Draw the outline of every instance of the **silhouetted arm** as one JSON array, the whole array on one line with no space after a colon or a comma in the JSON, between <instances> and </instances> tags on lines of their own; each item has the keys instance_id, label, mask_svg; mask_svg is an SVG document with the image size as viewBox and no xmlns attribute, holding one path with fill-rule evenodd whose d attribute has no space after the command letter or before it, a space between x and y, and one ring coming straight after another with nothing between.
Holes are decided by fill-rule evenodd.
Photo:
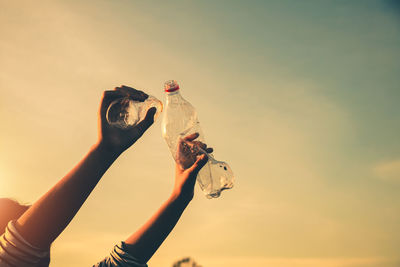
<instances>
[{"instance_id":1,"label":"silhouetted arm","mask_svg":"<svg viewBox=\"0 0 400 267\"><path fill-rule=\"evenodd\" d=\"M175 186L172 193L169 197L158 210L147 222L125 241L126 250L141 263L146 263L152 256L170 233L178 221L183 212L192 199L193 197L197 174L200 170L207 162L208 158L205 154L194 157L195 163L191 165L188 169L184 170L180 165L176 164ZM185 138L190 141L191 141L198 137L198 133ZM212 153L212 148L208 148L203 144L201 144L202 148L209 153Z\"/></svg>"},{"instance_id":2,"label":"silhouetted arm","mask_svg":"<svg viewBox=\"0 0 400 267\"><path fill-rule=\"evenodd\" d=\"M136 127L125 130L110 126L106 120L106 112L109 105L114 100L130 94L135 99L141 101L147 98L146 94L128 87L123 86L115 88L113 91L105 91L101 102L99 114L99 135L98 140L85 157L63 178L28 209L17 221L16 226L18 231L28 242L37 247L42 248L48 248L52 243L66 227L73 218L103 175L120 154L138 140L153 122L153 117L155 113L155 109L151 109L147 114L145 119Z\"/></svg>"}]
</instances>

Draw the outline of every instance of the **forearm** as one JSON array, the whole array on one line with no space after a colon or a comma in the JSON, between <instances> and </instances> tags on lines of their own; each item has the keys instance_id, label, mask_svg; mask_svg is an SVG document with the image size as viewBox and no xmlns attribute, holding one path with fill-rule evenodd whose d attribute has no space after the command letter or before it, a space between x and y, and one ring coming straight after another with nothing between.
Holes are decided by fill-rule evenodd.
<instances>
[{"instance_id":1,"label":"forearm","mask_svg":"<svg viewBox=\"0 0 400 267\"><path fill-rule=\"evenodd\" d=\"M178 194L173 193L163 205L159 209L147 222L125 241L128 252L142 263L146 263L150 259L166 238L173 229L189 202L189 200L181 198Z\"/></svg>"},{"instance_id":2,"label":"forearm","mask_svg":"<svg viewBox=\"0 0 400 267\"><path fill-rule=\"evenodd\" d=\"M118 156L118 154L109 152L101 144L95 144L85 157L64 177L35 203L18 219L17 224L18 229L22 236L33 245L42 248L48 247L59 235L65 228L73 218L103 175Z\"/></svg>"}]
</instances>

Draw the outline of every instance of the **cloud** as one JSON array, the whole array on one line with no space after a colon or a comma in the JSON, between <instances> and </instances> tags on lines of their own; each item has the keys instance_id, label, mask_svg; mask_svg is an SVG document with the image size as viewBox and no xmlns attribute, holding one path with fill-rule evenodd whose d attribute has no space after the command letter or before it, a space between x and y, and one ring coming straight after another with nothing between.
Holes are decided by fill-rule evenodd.
<instances>
[{"instance_id":1,"label":"cloud","mask_svg":"<svg viewBox=\"0 0 400 267\"><path fill-rule=\"evenodd\" d=\"M373 168L373 173L379 178L383 180L388 181L396 182L400 183L400 159L395 159L397 160L394 160L383 162L376 164Z\"/></svg>"}]
</instances>

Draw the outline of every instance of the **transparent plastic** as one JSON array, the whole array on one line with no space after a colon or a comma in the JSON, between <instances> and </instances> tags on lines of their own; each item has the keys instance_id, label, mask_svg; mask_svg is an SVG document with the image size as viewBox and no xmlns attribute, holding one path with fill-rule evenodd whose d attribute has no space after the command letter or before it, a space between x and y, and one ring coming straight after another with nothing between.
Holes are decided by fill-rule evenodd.
<instances>
[{"instance_id":1,"label":"transparent plastic","mask_svg":"<svg viewBox=\"0 0 400 267\"><path fill-rule=\"evenodd\" d=\"M162 102L156 98L149 95L147 99L143 102L134 100L128 96L114 101L109 105L106 115L106 119L110 125L123 129L131 128L135 126L145 118L147 111L154 106L157 110L154 116L154 120L156 120L161 112L163 108Z\"/></svg>"},{"instance_id":2,"label":"transparent plastic","mask_svg":"<svg viewBox=\"0 0 400 267\"><path fill-rule=\"evenodd\" d=\"M196 156L203 153L207 154L209 159L206 165L200 171L197 178L197 182L207 198L215 198L219 197L222 191L233 187L234 177L233 173L229 165L225 162L216 160L212 154L208 154L204 150L200 148L197 142L190 142L183 139L187 136L194 133L199 133L199 137L195 140L205 143L204 135L201 129L196 110L193 106L180 95L179 86L176 81L171 80L166 82L164 88L167 96L165 111L163 115L162 126L162 134L170 150L172 155L176 162L186 169L194 162Z\"/></svg>"}]
</instances>

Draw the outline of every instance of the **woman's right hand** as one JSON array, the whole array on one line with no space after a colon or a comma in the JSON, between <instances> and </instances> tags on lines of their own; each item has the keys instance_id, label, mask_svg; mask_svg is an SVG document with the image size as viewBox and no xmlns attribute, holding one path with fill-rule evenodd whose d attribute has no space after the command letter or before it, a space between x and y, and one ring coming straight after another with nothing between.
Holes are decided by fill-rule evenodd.
<instances>
[{"instance_id":1,"label":"woman's right hand","mask_svg":"<svg viewBox=\"0 0 400 267\"><path fill-rule=\"evenodd\" d=\"M188 201L192 200L194 193L194 188L196 181L197 175L203 166L207 163L208 159L207 153L212 153L214 149L206 147L207 145L199 141L194 141L199 135L198 133L194 133L180 140L178 144L177 155L177 159L175 175L175 183L173 191L173 195L178 198Z\"/></svg>"}]
</instances>

